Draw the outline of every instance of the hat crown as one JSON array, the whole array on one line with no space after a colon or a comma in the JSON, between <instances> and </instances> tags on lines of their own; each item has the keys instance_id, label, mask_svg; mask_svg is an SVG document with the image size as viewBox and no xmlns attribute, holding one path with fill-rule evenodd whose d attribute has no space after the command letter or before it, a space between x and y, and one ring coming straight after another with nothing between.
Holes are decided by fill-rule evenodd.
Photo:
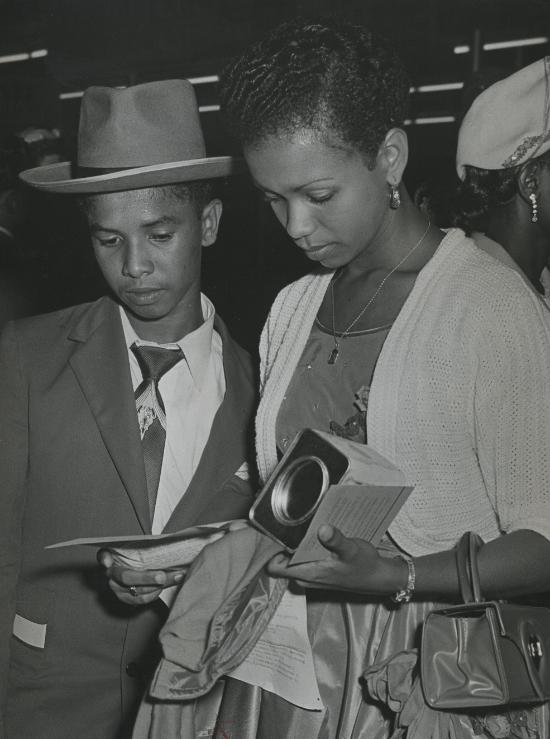
<instances>
[{"instance_id":1,"label":"hat crown","mask_svg":"<svg viewBox=\"0 0 550 739\"><path fill-rule=\"evenodd\" d=\"M534 157L540 156L550 149L550 57L544 57L486 88L474 101L464 117L459 131L456 162L459 177L465 177L465 165L490 170L505 169L522 164Z\"/></svg>"},{"instance_id":2,"label":"hat crown","mask_svg":"<svg viewBox=\"0 0 550 739\"><path fill-rule=\"evenodd\" d=\"M105 169L123 169L201 159L206 156L205 146L194 89L187 80L167 80L137 85L126 88L114 88L94 86L87 89L82 99L78 138L78 150L77 159L79 167Z\"/></svg>"}]
</instances>

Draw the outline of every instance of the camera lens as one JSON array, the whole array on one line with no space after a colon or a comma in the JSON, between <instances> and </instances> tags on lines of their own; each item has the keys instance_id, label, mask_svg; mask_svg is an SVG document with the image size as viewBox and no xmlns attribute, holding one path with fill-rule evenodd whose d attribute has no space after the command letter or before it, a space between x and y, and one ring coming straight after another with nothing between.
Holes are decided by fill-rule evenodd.
<instances>
[{"instance_id":1,"label":"camera lens","mask_svg":"<svg viewBox=\"0 0 550 739\"><path fill-rule=\"evenodd\" d=\"M325 463L319 458L315 456L304 456L295 460L282 472L273 489L271 500L273 514L278 522L287 526L298 525L308 520L313 514L329 485L329 474Z\"/></svg>"}]
</instances>

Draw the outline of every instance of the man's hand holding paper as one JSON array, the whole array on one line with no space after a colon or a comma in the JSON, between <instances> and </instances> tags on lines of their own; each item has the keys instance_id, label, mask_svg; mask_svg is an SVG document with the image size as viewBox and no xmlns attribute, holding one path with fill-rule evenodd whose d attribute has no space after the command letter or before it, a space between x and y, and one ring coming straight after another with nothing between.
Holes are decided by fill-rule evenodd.
<instances>
[{"instance_id":1,"label":"man's hand holding paper","mask_svg":"<svg viewBox=\"0 0 550 739\"><path fill-rule=\"evenodd\" d=\"M127 565L117 564L113 551L109 549L100 549L97 554L99 563L105 567L105 573L108 579L110 588L121 601L130 605L143 605L151 602L159 597L164 589L178 585L183 581L187 567L183 567L179 570L165 570L161 569L153 570L132 568Z\"/></svg>"},{"instance_id":2,"label":"man's hand holding paper","mask_svg":"<svg viewBox=\"0 0 550 739\"><path fill-rule=\"evenodd\" d=\"M192 538L193 528L181 533L185 538L172 540L168 539L168 543L163 543L163 539L144 542L142 546L138 540L125 545L100 549L97 555L99 563L105 567L110 587L118 598L124 603L132 605L144 605L161 596L169 606L175 595L175 587L181 584L187 571L188 567L202 549L222 537L228 531L234 531L248 524L243 520L234 520L196 529L197 536Z\"/></svg>"},{"instance_id":3,"label":"man's hand holding paper","mask_svg":"<svg viewBox=\"0 0 550 739\"><path fill-rule=\"evenodd\" d=\"M161 597L167 605L171 604L189 566L204 547L216 541L228 532L237 530L247 524L242 519L232 520L191 527L180 531L156 535L101 537L80 538L51 545L46 548L56 548L74 546L99 546L97 557L100 564L105 568L111 589L122 602L132 605L143 605Z\"/></svg>"}]
</instances>

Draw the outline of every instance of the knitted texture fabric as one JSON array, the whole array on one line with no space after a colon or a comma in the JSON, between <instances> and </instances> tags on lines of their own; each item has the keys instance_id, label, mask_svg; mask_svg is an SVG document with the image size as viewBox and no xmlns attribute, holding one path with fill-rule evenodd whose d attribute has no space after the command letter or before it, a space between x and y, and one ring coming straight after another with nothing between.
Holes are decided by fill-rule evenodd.
<instances>
[{"instance_id":1,"label":"knitted texture fabric","mask_svg":"<svg viewBox=\"0 0 550 739\"><path fill-rule=\"evenodd\" d=\"M390 534L404 550L415 556L453 547L464 530L477 531L486 541L513 530L530 529L550 537L550 310L519 273L479 248L457 228L446 234L435 254L422 271L384 343L371 384L367 417L368 443L402 470L414 491L390 527ZM262 396L256 420L258 466L264 480L276 465L276 422L279 408L333 273L309 275L285 288L277 297L266 323L260 342Z\"/></svg>"}]
</instances>

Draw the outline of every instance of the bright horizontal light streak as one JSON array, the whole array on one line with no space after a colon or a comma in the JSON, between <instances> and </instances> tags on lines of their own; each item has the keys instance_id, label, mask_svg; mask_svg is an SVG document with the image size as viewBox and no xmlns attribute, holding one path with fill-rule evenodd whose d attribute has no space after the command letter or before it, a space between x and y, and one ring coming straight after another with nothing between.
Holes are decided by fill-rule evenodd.
<instances>
[{"instance_id":1,"label":"bright horizontal light streak","mask_svg":"<svg viewBox=\"0 0 550 739\"><path fill-rule=\"evenodd\" d=\"M0 57L0 63L9 63L25 61L29 60L30 56L28 53L22 53L18 54L15 54L3 56Z\"/></svg>"},{"instance_id":2,"label":"bright horizontal light streak","mask_svg":"<svg viewBox=\"0 0 550 739\"><path fill-rule=\"evenodd\" d=\"M446 83L414 86L410 88L410 93L423 93L444 91L453 90L461 90L464 86L464 82L454 82L452 83Z\"/></svg>"},{"instance_id":3,"label":"bright horizontal light streak","mask_svg":"<svg viewBox=\"0 0 550 739\"><path fill-rule=\"evenodd\" d=\"M188 80L191 84L196 85L212 83L215 83L219 81L219 75L211 75L209 76L205 76L188 78Z\"/></svg>"},{"instance_id":4,"label":"bright horizontal light streak","mask_svg":"<svg viewBox=\"0 0 550 739\"><path fill-rule=\"evenodd\" d=\"M62 93L59 95L59 99L62 100L66 100L80 98L84 95L84 91L76 91L74 92Z\"/></svg>"},{"instance_id":5,"label":"bright horizontal light streak","mask_svg":"<svg viewBox=\"0 0 550 739\"><path fill-rule=\"evenodd\" d=\"M429 124L450 123L455 122L456 118L453 116L435 116L431 117L421 117L413 119L408 119L404 121L405 125L424 125Z\"/></svg>"},{"instance_id":6,"label":"bright horizontal light streak","mask_svg":"<svg viewBox=\"0 0 550 739\"><path fill-rule=\"evenodd\" d=\"M212 112L216 112L220 110L220 105L206 105L202 106L199 106L199 112L202 113Z\"/></svg>"},{"instance_id":7,"label":"bright horizontal light streak","mask_svg":"<svg viewBox=\"0 0 550 739\"><path fill-rule=\"evenodd\" d=\"M532 38L520 39L496 42L491 42L483 44L483 50L488 51L507 49L544 44L548 42L548 37L534 37ZM454 47L454 54L462 54L469 53L471 49L470 45L460 45Z\"/></svg>"},{"instance_id":8,"label":"bright horizontal light streak","mask_svg":"<svg viewBox=\"0 0 550 739\"><path fill-rule=\"evenodd\" d=\"M498 42L493 42L482 45L486 51L529 46L544 44L548 42L548 37L538 37L536 38L532 38Z\"/></svg>"},{"instance_id":9,"label":"bright horizontal light streak","mask_svg":"<svg viewBox=\"0 0 550 739\"><path fill-rule=\"evenodd\" d=\"M20 53L2 56L0 56L0 64L7 63L13 63L27 61L30 59L34 59L44 57L48 55L48 51L45 49L41 49L26 53Z\"/></svg>"}]
</instances>

